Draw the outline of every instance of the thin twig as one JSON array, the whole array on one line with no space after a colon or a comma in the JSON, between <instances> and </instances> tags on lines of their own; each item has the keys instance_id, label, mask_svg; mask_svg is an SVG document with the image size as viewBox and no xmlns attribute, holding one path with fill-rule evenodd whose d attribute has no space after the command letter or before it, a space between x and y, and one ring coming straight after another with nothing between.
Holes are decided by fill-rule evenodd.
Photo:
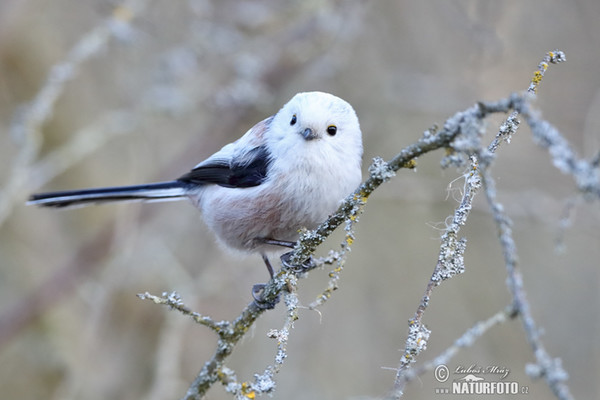
<instances>
[{"instance_id":1,"label":"thin twig","mask_svg":"<svg viewBox=\"0 0 600 400\"><path fill-rule=\"evenodd\" d=\"M157 304L165 305L180 312L185 315L189 316L197 323L208 327L219 335L227 335L230 331L231 328L229 322L225 321L216 322L212 318L205 316L193 311L184 304L180 296L177 292L163 293L162 296L157 296L147 292L137 295L137 298L150 300Z\"/></svg>"},{"instance_id":2,"label":"thin twig","mask_svg":"<svg viewBox=\"0 0 600 400\"><path fill-rule=\"evenodd\" d=\"M482 180L484 185L486 197L492 211L498 230L498 234L508 275L507 284L513 300L513 306L522 321L523 328L536 360L535 366L530 366L526 370L531 377L543 377L558 399L564 400L573 399L566 382L568 375L561 365L560 359L552 359L541 342L539 329L532 315L530 306L523 287L523 278L517 267L518 261L515 242L512 236L511 221L504 211L503 207L496 199L495 183L487 169L482 172Z\"/></svg>"},{"instance_id":3,"label":"thin twig","mask_svg":"<svg viewBox=\"0 0 600 400\"><path fill-rule=\"evenodd\" d=\"M457 339L454 343L433 359L424 363L418 368L407 370L400 378L406 383L428 372L432 371L438 366L447 364L460 350L471 346L490 329L495 326L503 323L516 316L512 306L498 312L486 320L478 322Z\"/></svg>"},{"instance_id":4,"label":"thin twig","mask_svg":"<svg viewBox=\"0 0 600 400\"><path fill-rule=\"evenodd\" d=\"M471 210L474 197L481 185L478 169L477 158L472 154L471 159L470 171L465 176L465 187L463 196L459 205L455 211L451 223L443 235L438 260L420 303L413 318L409 320L409 332L405 345L405 349L397 371L393 389L388 398L395 399L400 398L408 381L405 376L418 355L425 349L431 332L421 321L428 306L434 288L444 281L464 272L464 252L466 248L466 238L458 238L459 229L464 225Z\"/></svg>"}]
</instances>

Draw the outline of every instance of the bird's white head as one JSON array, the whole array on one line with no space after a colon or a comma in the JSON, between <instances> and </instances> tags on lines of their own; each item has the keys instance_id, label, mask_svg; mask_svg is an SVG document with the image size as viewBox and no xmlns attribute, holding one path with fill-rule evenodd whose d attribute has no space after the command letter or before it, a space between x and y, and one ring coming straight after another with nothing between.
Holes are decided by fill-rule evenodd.
<instances>
[{"instance_id":1,"label":"bird's white head","mask_svg":"<svg viewBox=\"0 0 600 400\"><path fill-rule=\"evenodd\" d=\"M362 156L362 136L358 119L354 110L350 104L342 99L328 93L320 92L306 92L296 94L273 118L269 135L266 139L271 150L279 157L296 157L306 153L313 157L333 157L348 163L360 163Z\"/></svg>"}]
</instances>

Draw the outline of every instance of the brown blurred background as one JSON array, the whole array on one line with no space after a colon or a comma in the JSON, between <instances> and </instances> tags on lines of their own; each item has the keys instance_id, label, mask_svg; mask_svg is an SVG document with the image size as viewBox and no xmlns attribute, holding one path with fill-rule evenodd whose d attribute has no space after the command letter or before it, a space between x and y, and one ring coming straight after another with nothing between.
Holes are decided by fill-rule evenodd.
<instances>
[{"instance_id":1,"label":"brown blurred background","mask_svg":"<svg viewBox=\"0 0 600 400\"><path fill-rule=\"evenodd\" d=\"M0 179L3 190L0 215L0 397L7 399L160 399L181 397L215 347L215 335L176 313L137 298L135 293L177 290L189 306L218 320L233 318L250 300L250 287L268 278L259 256L238 257L221 250L202 224L200 215L186 202L116 205L61 211L25 207L24 202L31 192L148 182L175 178L276 110L298 91L327 90L349 101L358 112L365 139L365 168L374 156L389 158L419 137L424 130L479 100L495 100L524 89L545 52L558 48L566 52L568 63L550 68L540 88L537 108L567 137L580 156L591 157L600 147L600 4L597 0L504 2L478 1L335 1L313 2L228 1L137 2L124 6L115 1L3 0L0 4ZM357 228L357 238L342 276L341 287L319 313L303 309L290 340L288 359L277 379L276 399L352 399L383 396L391 387L408 326L437 259L440 230L456 204L445 188L461 171L439 169L440 152L420 158L417 172L404 171L373 195ZM494 170L500 198L512 218L526 290L549 353L562 359L573 394L579 398L598 398L600 391L600 294L600 215L598 203L580 204L564 237L563 251L555 250L561 215L575 188L571 178L556 171L547 153L533 143L528 129L523 125L511 145L502 148ZM477 321L489 317L509 303L503 263L492 220L481 195L463 233L467 238L466 273L437 288L424 320L433 332L421 362L434 357ZM510 368L509 380L529 386L528 400L552 396L545 383L527 378L523 367L534 360L518 320L493 329L470 349L461 352L448 366L496 366ZM38 132L24 130L23 107L42 92L53 66L66 62L76 43L97 38L105 44L75 68L73 77L61 88ZM275 344L265 333L283 324L282 306L266 314L235 351L229 363L241 380L250 380L274 360ZM443 398L432 391L441 385L429 373L408 386L406 399ZM307 305L326 285L327 271L317 271L301 284L301 300ZM209 399L231 398L217 385L210 390ZM497 129L500 117L490 120L489 136ZM339 236L329 241L322 251L338 246Z\"/></svg>"}]
</instances>

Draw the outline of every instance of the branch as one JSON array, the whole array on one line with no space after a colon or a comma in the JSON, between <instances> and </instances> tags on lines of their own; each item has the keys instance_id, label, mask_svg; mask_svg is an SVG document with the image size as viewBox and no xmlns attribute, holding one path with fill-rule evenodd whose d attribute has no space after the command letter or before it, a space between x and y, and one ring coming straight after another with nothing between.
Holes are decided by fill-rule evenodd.
<instances>
[{"instance_id":1,"label":"branch","mask_svg":"<svg viewBox=\"0 0 600 400\"><path fill-rule=\"evenodd\" d=\"M216 322L211 318L192 311L184 304L180 296L177 292L163 293L161 297L153 295L147 292L142 294L138 294L137 297L143 300L147 299L152 301L156 304L159 304L167 306L180 312L185 315L189 316L197 323L206 326L218 334L222 334L222 332L230 333L231 328L229 322L226 321Z\"/></svg>"},{"instance_id":2,"label":"branch","mask_svg":"<svg viewBox=\"0 0 600 400\"><path fill-rule=\"evenodd\" d=\"M405 376L412 363L416 362L416 358L426 347L431 331L422 323L422 319L431 297L434 288L444 281L464 272L464 252L466 248L466 238L458 238L458 232L465 223L472 208L472 201L481 184L478 168L477 158L471 154L471 169L465 177L465 187L463 196L459 206L455 211L452 220L442 237L442 242L436 266L428 283L421 301L413 318L409 320L409 331L405 346L405 350L400 362L397 372L393 390L389 398L398 399L402 396L405 386L408 380Z\"/></svg>"},{"instance_id":3,"label":"branch","mask_svg":"<svg viewBox=\"0 0 600 400\"><path fill-rule=\"evenodd\" d=\"M474 326L470 328L462 335L449 347L433 359L424 363L418 368L406 370L400 377L403 382L402 386L420 376L426 373L434 370L438 366L447 364L460 350L471 346L490 329L507 321L507 320L516 316L515 310L510 306L505 309L498 312L486 320L477 322Z\"/></svg>"},{"instance_id":4,"label":"branch","mask_svg":"<svg viewBox=\"0 0 600 400\"><path fill-rule=\"evenodd\" d=\"M459 138L452 143L452 149L457 151L442 161L442 166L453 165L461 166L467 157L471 163L465 177L465 185L463 197L459 206L455 211L451 224L444 233L437 264L413 319L409 320L409 331L404 353L397 372L393 390L389 397L393 399L400 398L408 381L407 372L419 353L425 349L431 332L422 322L423 315L428 305L433 288L441 282L465 271L463 256L467 239L457 239L457 232L464 225L471 209L473 199L477 191L483 184L487 198L499 231L499 239L502 247L508 274L508 285L513 297L515 313L522 317L524 328L537 360L540 372L538 376L545 376L549 385L558 398L565 399L572 398L564 382L567 376L560 366L560 360L552 360L545 351L539 339L533 318L532 319L522 286L522 277L516 269L517 260L516 249L510 228L510 220L504 213L503 207L496 201L494 185L489 170L498 149L502 143L509 143L519 124L517 117L520 111L527 110L531 116L529 104L531 97L536 91L550 63L558 63L566 60L564 52L558 51L549 52L539 64L525 96L511 96L509 104L495 103L491 104L480 103L479 107L484 110L492 111L514 109L502 125L490 145L485 148L479 144L482 132L480 119L464 126L464 137ZM529 117L528 124L533 120Z\"/></svg>"},{"instance_id":5,"label":"branch","mask_svg":"<svg viewBox=\"0 0 600 400\"><path fill-rule=\"evenodd\" d=\"M531 308L525 293L522 276L517 267L518 261L516 246L512 237L511 221L505 213L501 204L496 201L495 183L488 170L483 170L483 180L486 197L492 211L494 219L498 229L498 234L508 275L507 285L512 296L514 310L520 317L529 343L532 348L536 364L527 366L526 371L530 377L535 378L543 377L552 391L558 399L565 400L573 398L565 382L568 378L568 374L562 369L560 358L552 359L541 342L539 329L531 313Z\"/></svg>"},{"instance_id":6,"label":"branch","mask_svg":"<svg viewBox=\"0 0 600 400\"><path fill-rule=\"evenodd\" d=\"M495 183L489 171L485 169L482 176L487 200L493 213L494 220L498 229L498 234L508 275L507 284L512 296L515 312L519 314L528 342L532 348L536 363L527 365L526 372L531 378L544 378L550 388L557 398L566 400L573 398L565 382L568 378L568 373L563 369L559 358L554 359L549 355L540 339L540 333L531 313L524 289L522 276L517 267L518 259L516 252L516 246L512 237L511 221L496 198ZM600 197L600 178L598 164L594 158L589 161L578 159L575 153L557 129L547 122L539 119L536 113L531 110L528 104L519 104L517 111L523 115L531 129L535 140L543 147L547 148L557 168L563 172L573 176L580 192L589 199ZM540 70L546 71L547 61L554 63L565 61L564 53L558 51L549 53L547 57L540 65ZM530 85L529 91L534 93L536 88ZM539 83L534 76L532 83Z\"/></svg>"}]
</instances>

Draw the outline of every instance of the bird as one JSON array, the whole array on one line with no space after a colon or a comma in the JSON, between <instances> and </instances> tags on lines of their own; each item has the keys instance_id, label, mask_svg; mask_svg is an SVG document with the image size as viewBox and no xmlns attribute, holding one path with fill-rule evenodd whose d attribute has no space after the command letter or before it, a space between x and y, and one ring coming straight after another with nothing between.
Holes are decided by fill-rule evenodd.
<instances>
[{"instance_id":1,"label":"bird","mask_svg":"<svg viewBox=\"0 0 600 400\"><path fill-rule=\"evenodd\" d=\"M314 91L297 93L275 114L257 123L236 141L228 144L175 180L131 186L109 187L32 194L26 204L56 208L73 207L121 201L155 201L188 200L199 209L206 224L220 242L227 248L248 253L257 253L261 255L271 277L274 272L268 256L282 248L293 248L302 228L314 229L338 208L344 198L353 192L362 180L361 167L363 151L362 134L356 112L348 102L329 93Z\"/></svg>"}]
</instances>

